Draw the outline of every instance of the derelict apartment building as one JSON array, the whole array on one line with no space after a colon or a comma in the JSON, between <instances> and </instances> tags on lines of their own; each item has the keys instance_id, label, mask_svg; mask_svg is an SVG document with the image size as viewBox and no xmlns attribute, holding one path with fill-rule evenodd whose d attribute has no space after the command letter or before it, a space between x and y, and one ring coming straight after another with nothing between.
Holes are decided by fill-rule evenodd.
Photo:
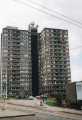
<instances>
[{"instance_id":1,"label":"derelict apartment building","mask_svg":"<svg viewBox=\"0 0 82 120\"><path fill-rule=\"evenodd\" d=\"M3 29L1 37L1 52L2 62L1 85L1 91L2 95L11 96L15 97L18 96L23 97L27 95L31 95L32 93L32 75L31 58L31 42L30 35L27 34L29 34L28 31L24 30L19 30L18 28L12 27L7 27Z\"/></svg>"},{"instance_id":2,"label":"derelict apartment building","mask_svg":"<svg viewBox=\"0 0 82 120\"><path fill-rule=\"evenodd\" d=\"M59 95L64 97L66 93L66 86L68 82L69 81L71 80L70 67L69 53L68 36L68 32L67 30L55 29L50 28L46 28L40 33L39 48L39 94L45 94L49 96L57 96Z\"/></svg>"},{"instance_id":3,"label":"derelict apartment building","mask_svg":"<svg viewBox=\"0 0 82 120\"><path fill-rule=\"evenodd\" d=\"M50 96L65 96L66 92L66 87L67 83L71 80L70 65L69 53L68 36L68 31L66 30L47 28L43 29L40 34L39 32L38 34L37 28L34 24L30 24L29 27L28 31L26 30L19 30L18 28L12 27L7 27L3 29L1 37L1 55L2 59L1 76L1 94L3 95L16 97L23 97L23 98L29 95L38 96L36 95L44 94Z\"/></svg>"}]
</instances>

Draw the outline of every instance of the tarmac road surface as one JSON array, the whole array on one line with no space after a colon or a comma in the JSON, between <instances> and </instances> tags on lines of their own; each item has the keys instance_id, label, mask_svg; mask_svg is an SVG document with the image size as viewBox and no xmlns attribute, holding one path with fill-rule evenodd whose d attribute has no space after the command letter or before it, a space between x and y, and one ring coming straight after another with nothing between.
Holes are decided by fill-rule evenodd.
<instances>
[{"instance_id":1,"label":"tarmac road surface","mask_svg":"<svg viewBox=\"0 0 82 120\"><path fill-rule=\"evenodd\" d=\"M38 106L38 104L35 108L35 106L29 107L31 106L25 106L30 104L30 100L29 103L25 103L25 104L23 107L24 102L23 100L23 104L19 104L21 105L17 104L16 105L14 104L8 104L10 103L7 104L6 109L9 109L11 112L12 110L11 115L15 110L16 114L17 112L21 114L22 114L23 111L24 114L28 113L26 114L30 113L34 113L36 115L32 116L23 116L19 117L21 116L15 117L15 116L11 118L0 118L0 120L82 120L82 115L78 114L77 116L77 114L73 114L72 112L76 112L78 111L73 111L72 109L71 115L68 111L68 108L66 113L62 112L61 111L62 108L58 108L54 107L50 108L51 107L47 108L43 106ZM2 104L3 103L0 103L0 107ZM16 100L15 103L17 103ZM19 101L18 103L20 103ZM71 111L70 109L69 111Z\"/></svg>"}]
</instances>

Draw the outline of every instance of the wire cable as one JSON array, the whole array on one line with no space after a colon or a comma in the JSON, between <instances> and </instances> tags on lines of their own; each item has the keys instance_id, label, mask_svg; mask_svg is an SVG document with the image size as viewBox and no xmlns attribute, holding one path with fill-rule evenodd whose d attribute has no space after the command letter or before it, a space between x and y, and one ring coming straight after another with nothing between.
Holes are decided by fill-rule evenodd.
<instances>
[{"instance_id":1,"label":"wire cable","mask_svg":"<svg viewBox=\"0 0 82 120\"><path fill-rule=\"evenodd\" d=\"M38 11L45 14L55 18L59 20L63 20L64 22L69 23L78 27L82 29L82 24L79 24L73 22L75 21L70 21L60 17L48 12L49 11L46 11L42 9L36 7L32 4L30 4L26 2L19 0L12 0L14 1L29 7Z\"/></svg>"},{"instance_id":2,"label":"wire cable","mask_svg":"<svg viewBox=\"0 0 82 120\"><path fill-rule=\"evenodd\" d=\"M13 1L18 2L32 8L38 10L43 13L44 12L44 13L54 17L58 19L60 19L60 17L55 16L55 15L51 14L39 8L37 8L31 4L29 4L19 0L13 0ZM71 50L81 49L82 48L82 46L79 46L74 48L69 49L71 51ZM79 21L74 20L70 18L69 19L71 19L73 21L77 22L77 23L82 24L82 23L79 22ZM49 10L52 10L45 7L45 6L42 6L44 8ZM65 15L61 14L63 16L65 17L68 18L67 16L65 16ZM65 22L68 22L65 20L63 19ZM74 25L77 25L75 23L73 23ZM78 26L78 27L82 28L81 26ZM56 10L55 12L57 12ZM40 5L37 3L37 4ZM58 12L60 14L60 13ZM31 0L30 1L31 1ZM34 3L34 2L33 2ZM72 24L72 23L71 23Z\"/></svg>"},{"instance_id":3,"label":"wire cable","mask_svg":"<svg viewBox=\"0 0 82 120\"><path fill-rule=\"evenodd\" d=\"M73 22L77 23L78 24L82 25L82 23L78 21L67 16L55 10L53 10L45 6L40 3L35 2L31 0L29 1L27 2L29 2L33 4L37 5L42 8L49 11L50 13L50 11L54 13L61 15L60 16L72 21ZM26 1L27 1L27 0L26 0Z\"/></svg>"}]
</instances>

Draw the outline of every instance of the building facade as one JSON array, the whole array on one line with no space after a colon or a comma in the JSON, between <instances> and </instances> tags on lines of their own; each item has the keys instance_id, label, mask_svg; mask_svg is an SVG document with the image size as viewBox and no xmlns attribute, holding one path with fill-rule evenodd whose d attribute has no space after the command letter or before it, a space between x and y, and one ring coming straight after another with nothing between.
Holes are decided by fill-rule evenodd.
<instances>
[{"instance_id":1,"label":"building facade","mask_svg":"<svg viewBox=\"0 0 82 120\"><path fill-rule=\"evenodd\" d=\"M50 96L57 96L64 97L66 94L66 86L67 82L71 80L70 67L69 51L68 38L68 32L67 30L55 29L50 28L46 28L40 33L39 48L39 94L44 94Z\"/></svg>"},{"instance_id":2,"label":"building facade","mask_svg":"<svg viewBox=\"0 0 82 120\"><path fill-rule=\"evenodd\" d=\"M23 98L27 96L31 95L35 96L45 94L43 95L65 97L66 93L66 87L67 83L71 80L70 65L69 49L68 40L68 31L66 30L47 28L43 29L41 33L38 33L37 29L37 25L36 27L33 23L29 25L29 27L28 31L26 30L20 30L17 28L13 27L9 27L3 28L3 30L1 36L1 66L1 77L0 86L1 96L3 96L10 97L10 96Z\"/></svg>"},{"instance_id":3,"label":"building facade","mask_svg":"<svg viewBox=\"0 0 82 120\"><path fill-rule=\"evenodd\" d=\"M11 96L16 97L20 96L18 97L24 97L28 95L31 95L32 93L32 74L31 70L32 72L31 61L31 40L29 34L28 36L28 31L24 30L20 30L16 28L12 27L7 27L3 29L1 37L1 50L2 66L1 83L1 90L2 96L5 95L7 96L5 97Z\"/></svg>"},{"instance_id":4,"label":"building facade","mask_svg":"<svg viewBox=\"0 0 82 120\"><path fill-rule=\"evenodd\" d=\"M31 38L31 55L32 69L32 95L34 96L38 96L39 92L39 88L38 85L39 87L39 82L38 69L39 65L38 67L38 36L39 36L38 32L37 25L34 25L34 23L31 23L29 26L29 34Z\"/></svg>"}]
</instances>

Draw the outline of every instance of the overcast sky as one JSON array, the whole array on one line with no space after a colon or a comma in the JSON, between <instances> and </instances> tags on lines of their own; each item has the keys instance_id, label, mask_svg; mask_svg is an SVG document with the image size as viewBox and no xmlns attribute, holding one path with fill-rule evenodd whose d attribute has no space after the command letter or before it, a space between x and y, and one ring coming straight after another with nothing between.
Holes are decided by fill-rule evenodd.
<instances>
[{"instance_id":1,"label":"overcast sky","mask_svg":"<svg viewBox=\"0 0 82 120\"><path fill-rule=\"evenodd\" d=\"M72 81L78 81L82 80L82 49L81 47L77 49L71 49L73 48L77 48L77 47L82 45L82 28L81 28L77 26L66 22L61 19L60 20L56 18L45 14L40 12L39 11L28 6L15 1L22 1L26 2L26 3L30 1L30 0L0 0L0 34L1 32L3 27L8 26L14 26L18 27L22 29L28 29L28 24L33 21L35 21L35 23L39 25L39 32L42 28L47 27L60 28L64 29L68 29L69 31L69 43L70 51L71 69ZM38 3L45 6L50 9L55 10L73 19L77 20L82 23L82 0L31 0L32 1ZM43 9L36 5L32 4L33 6L43 10ZM60 16L54 12L53 14L58 17Z\"/></svg>"}]
</instances>

